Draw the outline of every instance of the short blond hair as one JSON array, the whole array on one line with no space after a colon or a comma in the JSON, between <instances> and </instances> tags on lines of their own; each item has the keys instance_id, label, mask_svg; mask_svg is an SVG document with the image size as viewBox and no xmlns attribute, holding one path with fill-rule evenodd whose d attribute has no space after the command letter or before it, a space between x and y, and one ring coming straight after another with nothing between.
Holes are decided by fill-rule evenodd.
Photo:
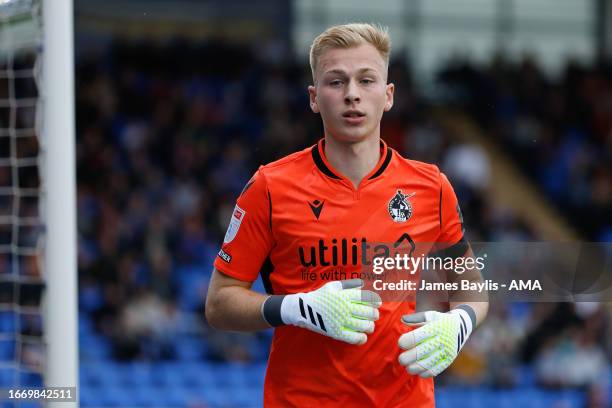
<instances>
[{"instance_id":1,"label":"short blond hair","mask_svg":"<svg viewBox=\"0 0 612 408\"><path fill-rule=\"evenodd\" d=\"M364 44L369 44L375 47L379 52L388 66L391 47L391 42L387 28L376 24L364 23L352 23L348 24L331 26L315 38L310 49L310 65L312 73L314 79L317 66L320 56L329 49L336 48L346 49L347 48L357 47Z\"/></svg>"}]
</instances>

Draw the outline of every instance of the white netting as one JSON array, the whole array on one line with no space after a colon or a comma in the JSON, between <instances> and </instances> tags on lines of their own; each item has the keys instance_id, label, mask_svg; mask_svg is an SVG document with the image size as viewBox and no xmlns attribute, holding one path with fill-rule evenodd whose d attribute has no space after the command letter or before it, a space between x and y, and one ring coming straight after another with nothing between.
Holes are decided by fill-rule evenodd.
<instances>
[{"instance_id":1,"label":"white netting","mask_svg":"<svg viewBox=\"0 0 612 408\"><path fill-rule=\"evenodd\" d=\"M39 118L41 109L39 97L39 74L41 22L39 0L0 0L0 388L29 387L40 387L42 383L44 353L40 299L43 286L41 244L44 230L39 207L41 195L40 172Z\"/></svg>"}]
</instances>

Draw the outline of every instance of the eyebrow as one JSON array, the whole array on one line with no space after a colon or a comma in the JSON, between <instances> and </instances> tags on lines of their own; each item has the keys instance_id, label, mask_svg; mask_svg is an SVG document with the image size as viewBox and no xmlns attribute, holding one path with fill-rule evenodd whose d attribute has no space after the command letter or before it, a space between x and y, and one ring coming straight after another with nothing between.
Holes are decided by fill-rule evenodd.
<instances>
[{"instance_id":1,"label":"eyebrow","mask_svg":"<svg viewBox=\"0 0 612 408\"><path fill-rule=\"evenodd\" d=\"M334 69L324 72L324 75L333 74L339 74L346 75L346 71L345 71L341 69ZM365 73L370 71L374 73L378 72L375 69L371 68L362 68L358 70L359 75L360 74Z\"/></svg>"}]
</instances>

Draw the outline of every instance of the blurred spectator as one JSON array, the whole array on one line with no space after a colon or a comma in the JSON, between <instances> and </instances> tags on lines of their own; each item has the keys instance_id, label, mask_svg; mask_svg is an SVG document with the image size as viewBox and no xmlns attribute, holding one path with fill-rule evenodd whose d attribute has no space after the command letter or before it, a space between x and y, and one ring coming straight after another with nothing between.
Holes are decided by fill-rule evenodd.
<instances>
[{"instance_id":1,"label":"blurred spectator","mask_svg":"<svg viewBox=\"0 0 612 408\"><path fill-rule=\"evenodd\" d=\"M577 328L571 328L558 337L548 339L543 348L541 353L535 360L538 381L543 385L550 387L574 387L603 386L608 384L608 361L602 349L596 342L591 333L582 331Z\"/></svg>"},{"instance_id":2,"label":"blurred spectator","mask_svg":"<svg viewBox=\"0 0 612 408\"><path fill-rule=\"evenodd\" d=\"M439 80L449 88L452 102L466 107L487 131L510 152L534 182L539 183L547 194L553 205L565 211L569 219L592 240L606 240L612 223L612 66L583 67L571 61L560 78L552 79L546 77L534 58L528 56L518 64L510 63L499 54L488 67L481 68L458 58L439 72Z\"/></svg>"},{"instance_id":3,"label":"blurred spectator","mask_svg":"<svg viewBox=\"0 0 612 408\"><path fill-rule=\"evenodd\" d=\"M216 331L205 326L203 304L212 264L238 194L258 166L315 143L323 135L319 118L309 110L306 88L311 79L309 68L289 62L273 40L260 50L218 42L198 44L172 40L162 45L140 42L114 44L102 60L79 60L77 72L77 137L80 306L86 318L92 320L97 334L113 340L116 356L125 359L204 358L215 361L265 361L271 333L241 335ZM610 166L612 150L611 78L608 72L599 69L587 70L570 64L564 76L556 81L545 78L532 59L515 66L497 57L488 68L479 68L458 60L441 71L440 78L448 103L463 105L510 153L535 183L540 183L553 202L592 238L611 230L612 187ZM611 343L605 318L611 312L566 304L513 304L493 306L486 324L476 332L454 365L439 380L446 383L511 387L521 383L523 364L537 363L537 378L547 385L590 384L600 374L606 355L600 345ZM382 138L408 158L439 164L449 176L460 200L470 241L536 241L539 237L511 209L492 204L488 197L490 160L479 146L459 144L430 117L430 103L414 85L409 67L398 59L390 65L390 79L398 88L394 107L383 119ZM202 335L205 346L189 356L180 344L186 333ZM577 367L570 378L560 362ZM593 387L592 400L602 399Z\"/></svg>"},{"instance_id":4,"label":"blurred spectator","mask_svg":"<svg viewBox=\"0 0 612 408\"><path fill-rule=\"evenodd\" d=\"M175 306L165 302L154 293L149 291L143 290L127 303L120 313L120 320L116 335L116 354L118 358L123 359L139 358L158 359L171 358L174 354L170 341L179 334L178 327L180 320Z\"/></svg>"},{"instance_id":5,"label":"blurred spectator","mask_svg":"<svg viewBox=\"0 0 612 408\"><path fill-rule=\"evenodd\" d=\"M461 144L452 146L447 150L442 167L448 176L474 190L484 193L490 182L490 166L488 158L486 154L482 148L476 145Z\"/></svg>"}]
</instances>

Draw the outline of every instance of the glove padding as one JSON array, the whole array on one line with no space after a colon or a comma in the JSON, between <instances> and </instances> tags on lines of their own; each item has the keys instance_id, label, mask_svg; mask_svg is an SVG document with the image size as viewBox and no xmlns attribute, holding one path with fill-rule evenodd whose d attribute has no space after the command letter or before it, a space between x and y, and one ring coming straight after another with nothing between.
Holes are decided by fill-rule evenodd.
<instances>
[{"instance_id":1,"label":"glove padding","mask_svg":"<svg viewBox=\"0 0 612 408\"><path fill-rule=\"evenodd\" d=\"M407 325L418 328L400 336L398 343L401 349L406 350L399 355L399 363L406 368L411 375L418 375L423 378L428 378L436 376L445 370L454 360L472 332L472 321L469 314L464 309L455 309L447 313L442 313L434 311L421 312L403 316L402 321Z\"/></svg>"},{"instance_id":2,"label":"glove padding","mask_svg":"<svg viewBox=\"0 0 612 408\"><path fill-rule=\"evenodd\" d=\"M375 326L374 322L379 318L378 308L382 303L380 296L374 292L360 289L363 285L363 281L359 279L346 280L329 282L312 292L294 294L285 296L281 306L281 317L284 323L302 327L347 343L361 345L367 341L367 333L373 333Z\"/></svg>"}]
</instances>

